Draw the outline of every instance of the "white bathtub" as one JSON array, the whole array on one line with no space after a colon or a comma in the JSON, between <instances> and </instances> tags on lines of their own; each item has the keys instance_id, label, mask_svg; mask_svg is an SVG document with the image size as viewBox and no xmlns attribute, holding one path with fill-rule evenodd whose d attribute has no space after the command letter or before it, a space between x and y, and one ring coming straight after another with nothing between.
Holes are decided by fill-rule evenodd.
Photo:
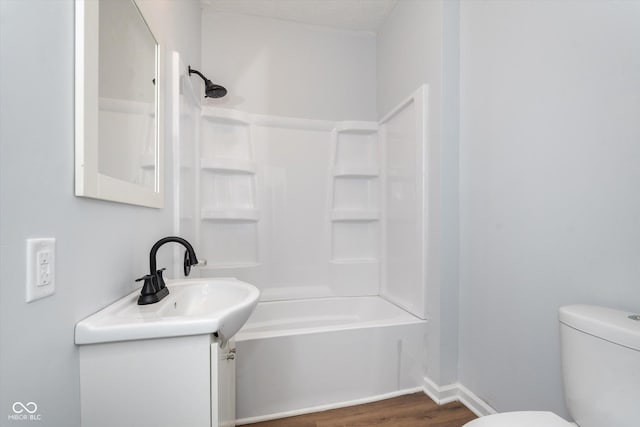
<instances>
[{"instance_id":1,"label":"white bathtub","mask_svg":"<svg viewBox=\"0 0 640 427\"><path fill-rule=\"evenodd\" d=\"M375 400L412 391L420 386L424 356L425 322L379 297L342 297L270 302L261 302L243 329L236 335L237 351L237 424L243 424Z\"/></svg>"}]
</instances>

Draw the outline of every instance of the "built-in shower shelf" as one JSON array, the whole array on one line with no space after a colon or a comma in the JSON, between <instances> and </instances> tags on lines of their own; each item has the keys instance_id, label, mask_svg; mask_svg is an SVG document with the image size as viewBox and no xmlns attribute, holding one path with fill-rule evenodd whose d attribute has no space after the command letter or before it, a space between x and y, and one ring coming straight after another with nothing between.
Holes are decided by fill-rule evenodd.
<instances>
[{"instance_id":1,"label":"built-in shower shelf","mask_svg":"<svg viewBox=\"0 0 640 427\"><path fill-rule=\"evenodd\" d=\"M332 137L333 148L332 152L333 164L330 190L331 194L329 215L331 223L331 244L330 259L332 280L337 284L350 282L359 283L376 283L379 279L379 268L377 259L380 229L380 169L379 148L377 135L378 123L354 121L338 122L333 130Z\"/></svg>"},{"instance_id":2,"label":"built-in shower shelf","mask_svg":"<svg viewBox=\"0 0 640 427\"><path fill-rule=\"evenodd\" d=\"M202 117L215 122L238 125L250 125L250 119L248 114L240 111L228 109L218 108L209 106L202 109Z\"/></svg>"},{"instance_id":3,"label":"built-in shower shelf","mask_svg":"<svg viewBox=\"0 0 640 427\"><path fill-rule=\"evenodd\" d=\"M255 161L243 159L225 158L218 158L214 159L201 159L201 168L204 170L250 174L255 174L256 170L256 165Z\"/></svg>"},{"instance_id":4,"label":"built-in shower shelf","mask_svg":"<svg viewBox=\"0 0 640 427\"><path fill-rule=\"evenodd\" d=\"M379 211L377 210L334 209L331 214L332 221L337 222L366 222L375 221L379 220Z\"/></svg>"},{"instance_id":5,"label":"built-in shower shelf","mask_svg":"<svg viewBox=\"0 0 640 427\"><path fill-rule=\"evenodd\" d=\"M370 135L375 133L378 131L378 127L377 123L368 122L352 121L345 121L337 124L336 129L337 132L346 134L365 135Z\"/></svg>"},{"instance_id":6,"label":"built-in shower shelf","mask_svg":"<svg viewBox=\"0 0 640 427\"><path fill-rule=\"evenodd\" d=\"M259 220L259 212L257 209L245 208L221 209L203 208L201 211L201 219L213 221L232 221L255 222Z\"/></svg>"},{"instance_id":7,"label":"built-in shower shelf","mask_svg":"<svg viewBox=\"0 0 640 427\"><path fill-rule=\"evenodd\" d=\"M374 178L379 176L379 169L376 167L370 167L364 166L360 167L356 166L338 166L333 169L333 176L338 177L345 177L347 178L351 177L356 178Z\"/></svg>"}]
</instances>

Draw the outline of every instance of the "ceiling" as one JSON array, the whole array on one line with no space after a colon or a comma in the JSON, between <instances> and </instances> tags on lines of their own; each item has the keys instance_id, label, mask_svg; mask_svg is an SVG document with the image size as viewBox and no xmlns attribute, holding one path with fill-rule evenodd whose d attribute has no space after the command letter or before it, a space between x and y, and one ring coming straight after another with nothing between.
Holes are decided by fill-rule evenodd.
<instances>
[{"instance_id":1,"label":"ceiling","mask_svg":"<svg viewBox=\"0 0 640 427\"><path fill-rule=\"evenodd\" d=\"M204 7L212 11L233 13L266 17L347 30L368 31L377 31L384 20L393 9L399 0L201 0Z\"/></svg>"}]
</instances>

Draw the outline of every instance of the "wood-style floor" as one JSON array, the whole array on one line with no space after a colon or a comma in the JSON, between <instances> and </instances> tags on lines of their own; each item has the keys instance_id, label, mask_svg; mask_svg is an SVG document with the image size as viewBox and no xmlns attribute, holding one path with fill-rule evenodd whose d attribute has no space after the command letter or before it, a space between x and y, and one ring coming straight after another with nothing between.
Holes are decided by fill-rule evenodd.
<instances>
[{"instance_id":1,"label":"wood-style floor","mask_svg":"<svg viewBox=\"0 0 640 427\"><path fill-rule=\"evenodd\" d=\"M440 406L435 403L423 393L418 393L407 395L371 403L293 417L285 418L247 425L253 427L365 427L369 426L382 427L461 427L467 422L477 418L470 410L458 402L454 402Z\"/></svg>"}]
</instances>

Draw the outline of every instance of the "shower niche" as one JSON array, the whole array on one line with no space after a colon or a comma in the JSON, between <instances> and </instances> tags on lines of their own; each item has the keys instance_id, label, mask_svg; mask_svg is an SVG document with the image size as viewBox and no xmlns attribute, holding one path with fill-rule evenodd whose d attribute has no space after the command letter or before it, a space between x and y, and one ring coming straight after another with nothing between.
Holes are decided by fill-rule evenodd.
<instances>
[{"instance_id":1,"label":"shower niche","mask_svg":"<svg viewBox=\"0 0 640 427\"><path fill-rule=\"evenodd\" d=\"M252 266L258 263L257 242L257 223L260 217L256 201L256 166L253 153L251 125L246 115L234 111L203 108L201 121L199 186L200 192L200 221L199 240L201 251L205 254L211 268Z\"/></svg>"},{"instance_id":2,"label":"shower niche","mask_svg":"<svg viewBox=\"0 0 640 427\"><path fill-rule=\"evenodd\" d=\"M330 187L331 201L330 205L331 239L330 267L331 281L339 287L358 286L360 294L371 295L377 294L378 288L380 264L380 241L381 237L380 222L380 152L377 131L377 123L367 122L342 122L337 124L331 135L333 159Z\"/></svg>"},{"instance_id":3,"label":"shower niche","mask_svg":"<svg viewBox=\"0 0 640 427\"><path fill-rule=\"evenodd\" d=\"M379 193L379 154L377 138L377 125L370 123L354 123L348 122L333 131L332 136L334 148L332 175L332 196L331 217L335 239L332 246L332 261L350 262L377 261L377 224L380 216ZM339 243L341 240L347 241L363 240L362 248L351 251Z\"/></svg>"}]
</instances>

